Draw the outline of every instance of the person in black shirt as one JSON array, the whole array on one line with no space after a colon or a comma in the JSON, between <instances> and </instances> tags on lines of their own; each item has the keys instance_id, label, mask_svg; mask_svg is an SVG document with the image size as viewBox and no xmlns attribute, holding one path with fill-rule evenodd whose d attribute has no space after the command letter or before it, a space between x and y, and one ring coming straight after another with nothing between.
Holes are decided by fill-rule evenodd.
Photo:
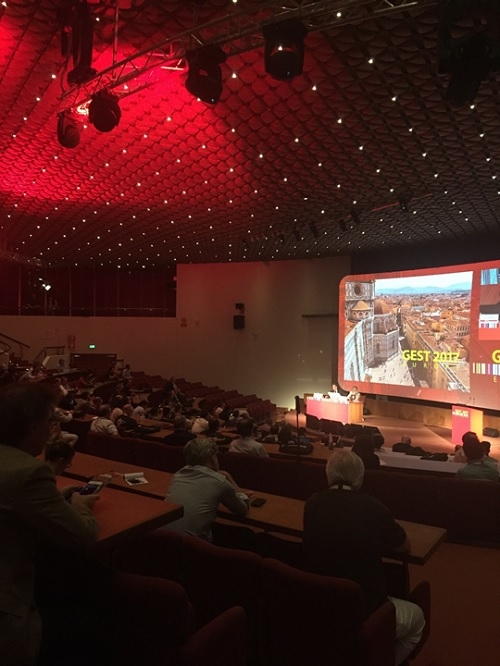
<instances>
[{"instance_id":1,"label":"person in black shirt","mask_svg":"<svg viewBox=\"0 0 500 666\"><path fill-rule=\"evenodd\" d=\"M364 467L360 458L354 453L345 449L336 449L329 458L326 469L329 489L313 495L306 502L304 512L303 548L306 568L315 573L349 579L359 584L364 592L367 616L389 599L396 608L396 639L395 660L396 666L404 662L419 642L425 625L422 609L410 602L389 597L382 560L384 554L392 550L406 551L410 548L405 531L394 519L387 508L376 499L359 492L363 481Z\"/></svg>"}]
</instances>

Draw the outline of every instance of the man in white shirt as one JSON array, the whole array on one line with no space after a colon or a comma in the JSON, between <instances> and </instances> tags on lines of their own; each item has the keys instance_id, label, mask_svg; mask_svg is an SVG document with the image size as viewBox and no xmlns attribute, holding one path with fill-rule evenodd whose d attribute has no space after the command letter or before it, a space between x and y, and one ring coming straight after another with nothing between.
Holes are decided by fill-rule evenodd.
<instances>
[{"instance_id":1,"label":"man in white shirt","mask_svg":"<svg viewBox=\"0 0 500 666\"><path fill-rule=\"evenodd\" d=\"M97 418L93 420L89 431L102 434L106 434L110 435L119 436L118 430L115 424L109 419L111 411L109 405L102 405L99 410L99 414Z\"/></svg>"}]
</instances>

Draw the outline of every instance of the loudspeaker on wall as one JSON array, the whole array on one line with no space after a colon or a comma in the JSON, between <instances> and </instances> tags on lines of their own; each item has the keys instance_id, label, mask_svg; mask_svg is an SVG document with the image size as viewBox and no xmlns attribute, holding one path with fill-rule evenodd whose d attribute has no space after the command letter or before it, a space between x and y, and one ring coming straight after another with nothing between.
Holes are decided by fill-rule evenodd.
<instances>
[{"instance_id":1,"label":"loudspeaker on wall","mask_svg":"<svg viewBox=\"0 0 500 666\"><path fill-rule=\"evenodd\" d=\"M233 318L233 328L236 329L244 329L245 327L245 317L242 315L234 315Z\"/></svg>"}]
</instances>

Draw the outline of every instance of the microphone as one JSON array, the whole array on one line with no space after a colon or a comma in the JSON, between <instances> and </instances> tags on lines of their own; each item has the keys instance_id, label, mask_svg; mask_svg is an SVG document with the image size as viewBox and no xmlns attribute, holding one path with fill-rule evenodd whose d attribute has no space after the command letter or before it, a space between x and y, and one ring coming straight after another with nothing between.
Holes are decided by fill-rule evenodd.
<instances>
[{"instance_id":1,"label":"microphone","mask_svg":"<svg viewBox=\"0 0 500 666\"><path fill-rule=\"evenodd\" d=\"M295 409L297 414L300 414L301 412L300 402L300 398L297 394L295 397Z\"/></svg>"}]
</instances>

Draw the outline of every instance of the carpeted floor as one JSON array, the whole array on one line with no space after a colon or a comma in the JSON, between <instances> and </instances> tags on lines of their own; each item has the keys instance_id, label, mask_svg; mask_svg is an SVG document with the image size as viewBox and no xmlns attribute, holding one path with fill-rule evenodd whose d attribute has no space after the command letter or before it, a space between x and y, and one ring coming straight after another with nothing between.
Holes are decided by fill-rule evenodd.
<instances>
[{"instance_id":1,"label":"carpeted floor","mask_svg":"<svg viewBox=\"0 0 500 666\"><path fill-rule=\"evenodd\" d=\"M431 634L417 659L411 662L413 666L499 666L500 659L500 550L444 543L425 566L410 566L410 577L413 585L421 579L428 579L431 584Z\"/></svg>"}]
</instances>

